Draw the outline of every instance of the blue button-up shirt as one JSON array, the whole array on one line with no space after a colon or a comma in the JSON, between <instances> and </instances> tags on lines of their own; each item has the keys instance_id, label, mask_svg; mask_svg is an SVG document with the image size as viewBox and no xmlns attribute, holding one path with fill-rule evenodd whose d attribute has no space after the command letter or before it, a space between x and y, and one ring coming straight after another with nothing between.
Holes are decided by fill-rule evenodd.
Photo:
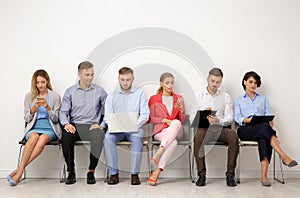
<instances>
[{"instance_id":1,"label":"blue button-up shirt","mask_svg":"<svg viewBox=\"0 0 300 198\"><path fill-rule=\"evenodd\" d=\"M101 124L103 127L107 128L107 122L108 116L109 114L118 113L135 112L137 113L138 121L137 119L138 128L141 128L148 120L150 112L149 111L148 105L148 101L146 96L142 90L136 88L132 88L128 93L123 92L120 87L119 85L112 93L108 94L108 96L105 105L105 113L104 120L105 124Z\"/></svg>"},{"instance_id":2,"label":"blue button-up shirt","mask_svg":"<svg viewBox=\"0 0 300 198\"><path fill-rule=\"evenodd\" d=\"M237 123L241 126L243 125L243 120L246 118L250 118L254 115L262 116L265 115L272 115L267 97L256 93L253 99L252 99L246 94L237 98L235 102L234 109L234 118Z\"/></svg>"},{"instance_id":3,"label":"blue button-up shirt","mask_svg":"<svg viewBox=\"0 0 300 198\"><path fill-rule=\"evenodd\" d=\"M70 123L85 124L93 124L95 123L100 124L101 113L101 109L104 105L106 100L107 94L103 88L95 84L91 84L91 86L86 90L82 89L78 83L65 90L66 91L63 97L61 106L59 114L59 118L62 125Z\"/></svg>"}]
</instances>

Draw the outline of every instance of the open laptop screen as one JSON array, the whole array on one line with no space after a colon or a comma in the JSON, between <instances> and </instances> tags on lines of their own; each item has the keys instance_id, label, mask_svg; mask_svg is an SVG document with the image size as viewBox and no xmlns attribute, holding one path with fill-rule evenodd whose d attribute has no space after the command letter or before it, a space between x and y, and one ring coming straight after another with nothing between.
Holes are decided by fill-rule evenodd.
<instances>
[{"instance_id":1,"label":"open laptop screen","mask_svg":"<svg viewBox=\"0 0 300 198\"><path fill-rule=\"evenodd\" d=\"M137 113L135 112L130 112L128 113L117 113L109 114L108 117L108 130L110 133L114 133L129 132L127 133L133 132L137 132L138 129L137 124Z\"/></svg>"}]
</instances>

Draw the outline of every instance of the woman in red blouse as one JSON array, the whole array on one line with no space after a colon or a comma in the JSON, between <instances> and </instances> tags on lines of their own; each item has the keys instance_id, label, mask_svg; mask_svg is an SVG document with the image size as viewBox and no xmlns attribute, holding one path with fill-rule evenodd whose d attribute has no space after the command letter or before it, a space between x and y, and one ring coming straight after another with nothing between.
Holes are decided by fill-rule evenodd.
<instances>
[{"instance_id":1,"label":"woman in red blouse","mask_svg":"<svg viewBox=\"0 0 300 198\"><path fill-rule=\"evenodd\" d=\"M183 135L183 131L182 122L184 122L185 118L184 102L182 97L178 95L173 92L174 82L174 76L170 73L163 73L160 77L160 86L158 90L156 95L151 96L148 103L150 111L150 123L154 123L154 128L152 136L154 140L157 140L161 142L159 149L151 159L150 161L156 168L149 177L147 181L150 185L155 185L161 171L163 171L166 165L172 154L176 148L177 144L177 140L182 139Z\"/></svg>"}]
</instances>

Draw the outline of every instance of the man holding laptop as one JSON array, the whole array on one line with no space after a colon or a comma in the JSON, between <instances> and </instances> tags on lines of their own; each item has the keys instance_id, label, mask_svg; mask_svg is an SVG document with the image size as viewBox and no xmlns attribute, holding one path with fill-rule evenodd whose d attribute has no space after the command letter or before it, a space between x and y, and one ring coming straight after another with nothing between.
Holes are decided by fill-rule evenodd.
<instances>
[{"instance_id":1,"label":"man holding laptop","mask_svg":"<svg viewBox=\"0 0 300 198\"><path fill-rule=\"evenodd\" d=\"M226 178L226 182L227 186L233 187L237 185L234 179L236 165L236 161L238 154L239 150L238 141L238 137L235 131L230 129L233 119L233 106L229 94L219 89L222 81L223 75L222 71L218 68L214 68L209 71L209 74L207 79L208 85L204 91L200 94L198 102L199 108L200 110L204 110L214 112L206 117L208 121L207 125L203 126L199 125L194 138L194 155L196 160L197 166L198 175L199 177L196 183L197 186L205 186L206 182L206 174L205 155L204 146L206 142L213 142L220 141L228 144L227 165Z\"/></svg>"},{"instance_id":2,"label":"man holding laptop","mask_svg":"<svg viewBox=\"0 0 300 198\"><path fill-rule=\"evenodd\" d=\"M143 145L143 138L144 134L143 125L148 121L149 113L147 97L142 90L132 87L132 84L134 80L133 72L132 68L124 67L119 70L119 77L118 75L119 84L112 93L108 95L105 105L105 111L104 122L101 126L108 129L105 135L104 143L106 160L109 170L110 177L108 181L109 186L119 183L118 157L117 154L116 143L125 140L130 141L132 145L131 148L131 185L141 185L138 175L140 171L140 166L142 157Z\"/></svg>"}]
</instances>

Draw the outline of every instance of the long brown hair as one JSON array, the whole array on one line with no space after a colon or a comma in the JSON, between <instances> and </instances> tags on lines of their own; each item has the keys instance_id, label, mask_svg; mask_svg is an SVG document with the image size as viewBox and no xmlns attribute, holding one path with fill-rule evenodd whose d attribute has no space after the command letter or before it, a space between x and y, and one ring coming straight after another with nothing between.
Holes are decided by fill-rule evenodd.
<instances>
[{"instance_id":1,"label":"long brown hair","mask_svg":"<svg viewBox=\"0 0 300 198\"><path fill-rule=\"evenodd\" d=\"M164 72L166 73L161 74L160 79L160 81L162 84L165 79L170 77L174 79L174 76L170 73L168 72ZM160 86L157 91L157 95L158 94L163 92L163 88L164 87Z\"/></svg>"},{"instance_id":2,"label":"long brown hair","mask_svg":"<svg viewBox=\"0 0 300 198\"><path fill-rule=\"evenodd\" d=\"M53 90L50 80L48 73L44 70L42 69L40 69L36 71L35 72L32 77L31 84L31 92L30 90L31 99L34 100L39 93L39 91L36 85L36 81L38 76L45 78L47 81L47 88L51 90Z\"/></svg>"}]
</instances>

